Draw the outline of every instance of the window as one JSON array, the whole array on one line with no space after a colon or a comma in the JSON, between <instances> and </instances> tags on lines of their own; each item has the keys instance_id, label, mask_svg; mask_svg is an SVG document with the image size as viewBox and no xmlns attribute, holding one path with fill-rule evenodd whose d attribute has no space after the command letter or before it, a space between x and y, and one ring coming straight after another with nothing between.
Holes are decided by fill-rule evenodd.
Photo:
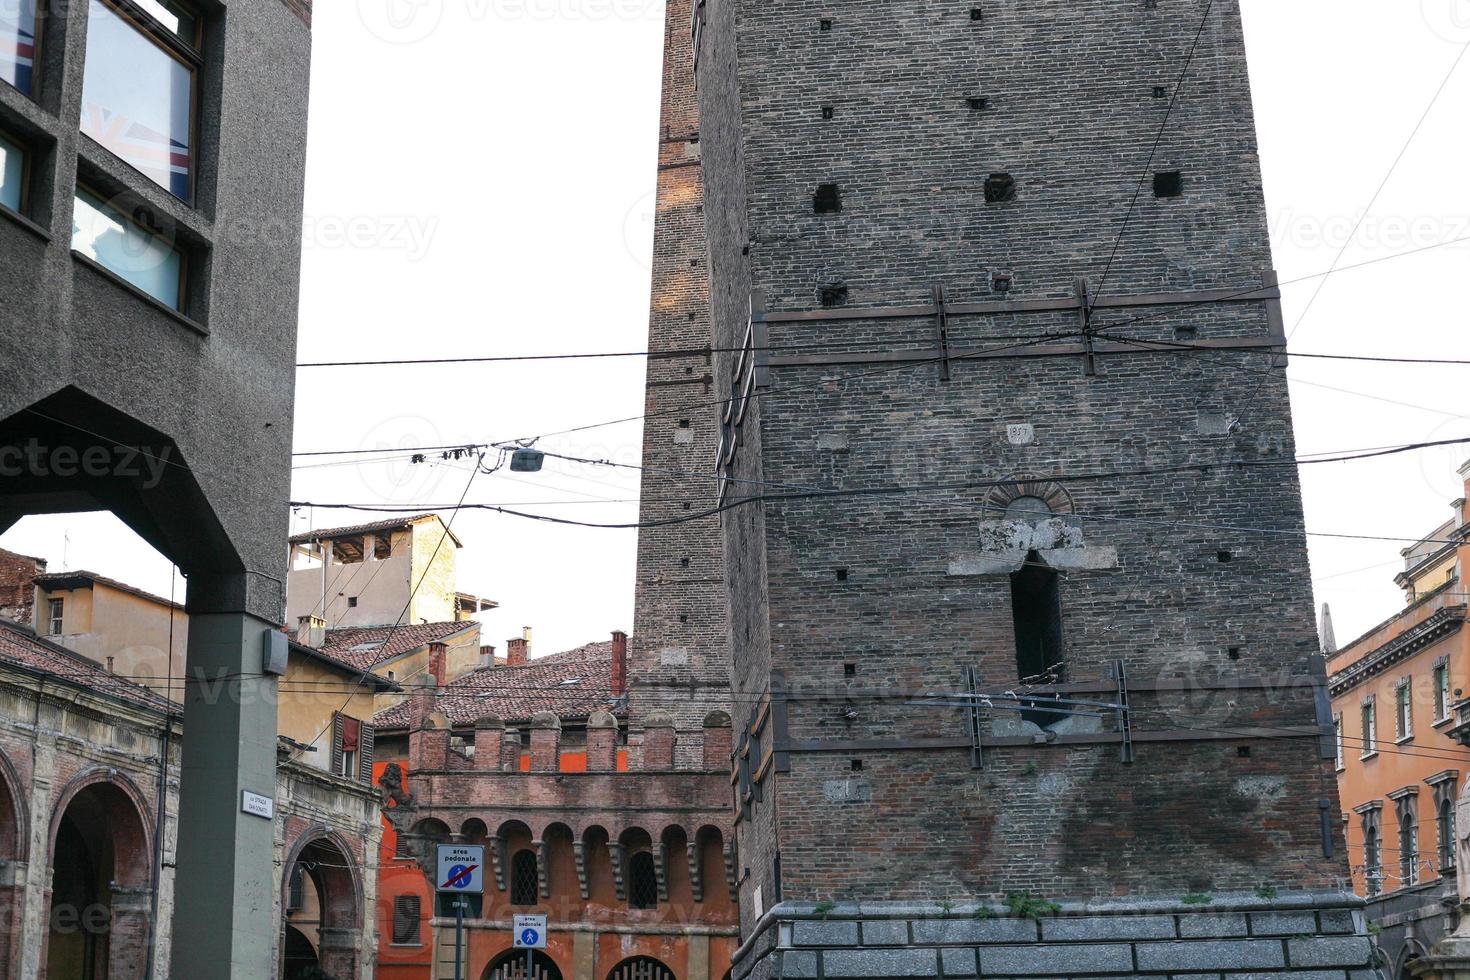
<instances>
[{"instance_id":1,"label":"window","mask_svg":"<svg viewBox=\"0 0 1470 980\"><path fill-rule=\"evenodd\" d=\"M1455 868L1456 864L1455 806L1454 799L1446 797L1439 801L1437 809L1437 826L1436 831L1439 868L1442 874Z\"/></svg>"},{"instance_id":2,"label":"window","mask_svg":"<svg viewBox=\"0 0 1470 980\"><path fill-rule=\"evenodd\" d=\"M1400 887L1408 887L1417 883L1419 867L1416 812L1417 797L1411 795L1400 801L1398 810L1399 822Z\"/></svg>"},{"instance_id":3,"label":"window","mask_svg":"<svg viewBox=\"0 0 1470 980\"><path fill-rule=\"evenodd\" d=\"M1450 696L1448 663L1447 659L1443 659L1436 663L1433 673L1435 719L1440 720L1448 718L1450 709Z\"/></svg>"},{"instance_id":4,"label":"window","mask_svg":"<svg viewBox=\"0 0 1470 980\"><path fill-rule=\"evenodd\" d=\"M88 191L77 188L73 227L72 249L173 310L183 311L184 258L180 250L162 234L145 226L142 221L152 219L145 208L139 208L136 217L129 217Z\"/></svg>"},{"instance_id":5,"label":"window","mask_svg":"<svg viewBox=\"0 0 1470 980\"><path fill-rule=\"evenodd\" d=\"M1367 896L1372 898L1380 893L1383 878L1381 859L1381 847L1376 822L1369 823L1365 814L1364 845L1364 874Z\"/></svg>"},{"instance_id":6,"label":"window","mask_svg":"<svg viewBox=\"0 0 1470 980\"><path fill-rule=\"evenodd\" d=\"M32 93L37 50L37 9L35 0L8 0L0 5L0 79L28 95Z\"/></svg>"},{"instance_id":7,"label":"window","mask_svg":"<svg viewBox=\"0 0 1470 980\"><path fill-rule=\"evenodd\" d=\"M420 945L420 927L421 897L416 895L400 895L395 897L394 904L392 943L396 945Z\"/></svg>"},{"instance_id":8,"label":"window","mask_svg":"<svg viewBox=\"0 0 1470 980\"><path fill-rule=\"evenodd\" d=\"M358 597L354 596L347 598L347 604L349 608L356 608L358 604Z\"/></svg>"},{"instance_id":9,"label":"window","mask_svg":"<svg viewBox=\"0 0 1470 980\"><path fill-rule=\"evenodd\" d=\"M0 133L0 206L20 214L25 210L26 155L20 146Z\"/></svg>"},{"instance_id":10,"label":"window","mask_svg":"<svg viewBox=\"0 0 1470 980\"><path fill-rule=\"evenodd\" d=\"M1395 733L1397 741L1403 741L1413 737L1411 686L1410 678L1405 677L1398 682L1395 689Z\"/></svg>"},{"instance_id":11,"label":"window","mask_svg":"<svg viewBox=\"0 0 1470 980\"><path fill-rule=\"evenodd\" d=\"M299 862L293 866L289 881L287 901L287 912L300 911L304 906L304 870Z\"/></svg>"},{"instance_id":12,"label":"window","mask_svg":"<svg viewBox=\"0 0 1470 980\"><path fill-rule=\"evenodd\" d=\"M375 732L373 726L364 724L357 719L338 713L333 715L333 727L331 761L331 772L335 775L368 783L372 782L373 755Z\"/></svg>"},{"instance_id":13,"label":"window","mask_svg":"<svg viewBox=\"0 0 1470 980\"><path fill-rule=\"evenodd\" d=\"M1335 759L1335 768L1339 771L1344 770L1344 735L1342 714L1334 715Z\"/></svg>"},{"instance_id":14,"label":"window","mask_svg":"<svg viewBox=\"0 0 1470 980\"><path fill-rule=\"evenodd\" d=\"M64 633L64 599L55 598L48 601L48 622L47 635L58 636Z\"/></svg>"},{"instance_id":15,"label":"window","mask_svg":"<svg viewBox=\"0 0 1470 980\"><path fill-rule=\"evenodd\" d=\"M539 901L538 861L534 850L524 849L517 852L512 859L511 904L519 906L535 906Z\"/></svg>"},{"instance_id":16,"label":"window","mask_svg":"<svg viewBox=\"0 0 1470 980\"><path fill-rule=\"evenodd\" d=\"M80 130L182 200L193 199L194 154L193 129L198 33L198 19L173 0L138 0L137 8L90 0Z\"/></svg>"},{"instance_id":17,"label":"window","mask_svg":"<svg viewBox=\"0 0 1470 980\"><path fill-rule=\"evenodd\" d=\"M1374 698L1370 697L1362 702L1362 757L1366 758L1376 754L1376 708Z\"/></svg>"},{"instance_id":18,"label":"window","mask_svg":"<svg viewBox=\"0 0 1470 980\"><path fill-rule=\"evenodd\" d=\"M1056 571L1046 566L1037 552L1028 552L1024 567L1011 575L1012 608L1019 681L1023 683L1047 683L1059 680L1062 661L1062 631L1059 578ZM1034 707L1021 711L1024 719L1043 726L1060 720L1061 716L1050 710Z\"/></svg>"},{"instance_id":19,"label":"window","mask_svg":"<svg viewBox=\"0 0 1470 980\"><path fill-rule=\"evenodd\" d=\"M651 853L642 850L630 858L630 869L629 903L632 908L641 909L652 909L657 907L659 895L655 862Z\"/></svg>"}]
</instances>

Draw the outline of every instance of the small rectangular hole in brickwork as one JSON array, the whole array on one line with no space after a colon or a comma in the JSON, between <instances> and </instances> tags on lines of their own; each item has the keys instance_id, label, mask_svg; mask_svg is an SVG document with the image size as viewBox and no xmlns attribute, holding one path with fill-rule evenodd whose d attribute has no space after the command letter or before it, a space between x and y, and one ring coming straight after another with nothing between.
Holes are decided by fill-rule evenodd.
<instances>
[{"instance_id":1,"label":"small rectangular hole in brickwork","mask_svg":"<svg viewBox=\"0 0 1470 980\"><path fill-rule=\"evenodd\" d=\"M1157 0L1144 0L1144 5L1145 9L1157 9L1158 4Z\"/></svg>"},{"instance_id":2,"label":"small rectangular hole in brickwork","mask_svg":"<svg viewBox=\"0 0 1470 980\"><path fill-rule=\"evenodd\" d=\"M969 107L972 111L981 112L986 111L989 107L989 98L980 96L967 97L966 102Z\"/></svg>"},{"instance_id":3,"label":"small rectangular hole in brickwork","mask_svg":"<svg viewBox=\"0 0 1470 980\"><path fill-rule=\"evenodd\" d=\"M1217 561L1220 563L1231 563L1234 559L1233 553L1227 550L1221 550L1217 552Z\"/></svg>"},{"instance_id":4,"label":"small rectangular hole in brickwork","mask_svg":"<svg viewBox=\"0 0 1470 980\"><path fill-rule=\"evenodd\" d=\"M824 120L830 120L834 118L835 114L835 107L831 106L823 106L821 109L821 115Z\"/></svg>"},{"instance_id":5,"label":"small rectangular hole in brickwork","mask_svg":"<svg viewBox=\"0 0 1470 980\"><path fill-rule=\"evenodd\" d=\"M1016 197L1016 183L1012 175L1005 173L992 173L985 181L984 190L986 203L1001 203L1014 201Z\"/></svg>"},{"instance_id":6,"label":"small rectangular hole in brickwork","mask_svg":"<svg viewBox=\"0 0 1470 980\"><path fill-rule=\"evenodd\" d=\"M844 568L840 568L835 571L837 581L847 581L848 577L848 570Z\"/></svg>"},{"instance_id":7,"label":"small rectangular hole in brickwork","mask_svg":"<svg viewBox=\"0 0 1470 980\"><path fill-rule=\"evenodd\" d=\"M863 771L863 761L860 759L852 759L850 762L850 771Z\"/></svg>"},{"instance_id":8,"label":"small rectangular hole in brickwork","mask_svg":"<svg viewBox=\"0 0 1470 980\"><path fill-rule=\"evenodd\" d=\"M1237 746L1237 756L1240 758L1249 758L1251 755L1251 750L1249 746Z\"/></svg>"},{"instance_id":9,"label":"small rectangular hole in brickwork","mask_svg":"<svg viewBox=\"0 0 1470 980\"><path fill-rule=\"evenodd\" d=\"M681 419L678 423L678 427L682 429L688 429L691 423L689 419Z\"/></svg>"},{"instance_id":10,"label":"small rectangular hole in brickwork","mask_svg":"<svg viewBox=\"0 0 1470 980\"><path fill-rule=\"evenodd\" d=\"M1227 651L1228 660L1237 661L1241 658L1242 649L1241 647L1230 647Z\"/></svg>"},{"instance_id":11,"label":"small rectangular hole in brickwork","mask_svg":"<svg viewBox=\"0 0 1470 980\"><path fill-rule=\"evenodd\" d=\"M684 502L682 505L682 509L687 510L691 509L691 502Z\"/></svg>"},{"instance_id":12,"label":"small rectangular hole in brickwork","mask_svg":"<svg viewBox=\"0 0 1470 980\"><path fill-rule=\"evenodd\" d=\"M828 32L832 30L833 22L831 19L820 19L820 30L824 32Z\"/></svg>"},{"instance_id":13,"label":"small rectangular hole in brickwork","mask_svg":"<svg viewBox=\"0 0 1470 980\"><path fill-rule=\"evenodd\" d=\"M685 557L680 559L681 567L687 568L690 564L690 559L687 557Z\"/></svg>"},{"instance_id":14,"label":"small rectangular hole in brickwork","mask_svg":"<svg viewBox=\"0 0 1470 980\"><path fill-rule=\"evenodd\" d=\"M1188 342L1194 341L1198 335L1197 327L1192 326L1181 326L1174 329L1174 337L1175 341Z\"/></svg>"},{"instance_id":15,"label":"small rectangular hole in brickwork","mask_svg":"<svg viewBox=\"0 0 1470 980\"><path fill-rule=\"evenodd\" d=\"M678 617L681 623L687 623L689 618L687 614L682 614Z\"/></svg>"},{"instance_id":16,"label":"small rectangular hole in brickwork","mask_svg":"<svg viewBox=\"0 0 1470 980\"><path fill-rule=\"evenodd\" d=\"M1154 195L1159 198L1174 198L1183 195L1183 176L1181 171L1167 171L1154 174Z\"/></svg>"},{"instance_id":17,"label":"small rectangular hole in brickwork","mask_svg":"<svg viewBox=\"0 0 1470 980\"><path fill-rule=\"evenodd\" d=\"M982 22L984 18L983 9L978 7L970 8L969 15L971 22Z\"/></svg>"},{"instance_id":18,"label":"small rectangular hole in brickwork","mask_svg":"<svg viewBox=\"0 0 1470 980\"><path fill-rule=\"evenodd\" d=\"M819 291L819 298L821 305L825 308L830 308L842 306L847 302L849 293L848 288L845 284L836 283L822 286Z\"/></svg>"},{"instance_id":19,"label":"small rectangular hole in brickwork","mask_svg":"<svg viewBox=\"0 0 1470 980\"><path fill-rule=\"evenodd\" d=\"M843 668L845 676L856 676L857 672L857 665L854 663L844 663Z\"/></svg>"},{"instance_id":20,"label":"small rectangular hole in brickwork","mask_svg":"<svg viewBox=\"0 0 1470 980\"><path fill-rule=\"evenodd\" d=\"M813 198L813 205L815 214L839 213L842 209L841 197L839 185L834 183L818 185Z\"/></svg>"},{"instance_id":21,"label":"small rectangular hole in brickwork","mask_svg":"<svg viewBox=\"0 0 1470 980\"><path fill-rule=\"evenodd\" d=\"M1159 86L1154 86L1152 92L1153 98L1158 99L1163 99L1167 98L1168 92L1167 88L1161 85Z\"/></svg>"}]
</instances>

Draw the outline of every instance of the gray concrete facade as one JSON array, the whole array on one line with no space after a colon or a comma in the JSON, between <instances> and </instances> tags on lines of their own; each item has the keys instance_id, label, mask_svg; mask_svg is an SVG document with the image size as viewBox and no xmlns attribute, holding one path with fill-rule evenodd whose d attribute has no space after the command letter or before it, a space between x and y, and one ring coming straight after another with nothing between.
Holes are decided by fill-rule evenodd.
<instances>
[{"instance_id":1,"label":"gray concrete facade","mask_svg":"<svg viewBox=\"0 0 1470 980\"><path fill-rule=\"evenodd\" d=\"M241 813L241 790L271 792L275 749L274 679L260 675L262 637L283 615L297 303L310 44L309 3L277 0L200 0L202 27L195 73L192 199L186 203L80 130L89 4L42 4L36 85L29 95L0 83L0 132L27 151L26 193L20 214L0 210L0 360L8 370L0 392L0 530L28 514L110 509L176 564L188 578L188 610L199 634L191 633L180 819L176 933L189 938L174 947L174 976L269 977L275 924L272 914L271 822ZM181 252L185 266L183 312L176 312L72 249L74 191L80 184Z\"/></svg>"}]
</instances>

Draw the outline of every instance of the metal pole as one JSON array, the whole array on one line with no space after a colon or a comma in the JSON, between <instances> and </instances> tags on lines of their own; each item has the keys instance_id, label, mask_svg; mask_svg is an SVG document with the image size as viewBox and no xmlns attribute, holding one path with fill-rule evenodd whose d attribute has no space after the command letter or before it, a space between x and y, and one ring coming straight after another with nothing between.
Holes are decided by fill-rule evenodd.
<instances>
[{"instance_id":1,"label":"metal pole","mask_svg":"<svg viewBox=\"0 0 1470 980\"><path fill-rule=\"evenodd\" d=\"M528 946L527 951L526 980L534 980L533 973L533 948Z\"/></svg>"},{"instance_id":2,"label":"metal pole","mask_svg":"<svg viewBox=\"0 0 1470 980\"><path fill-rule=\"evenodd\" d=\"M456 896L456 931L455 954L455 969L454 976L455 980L463 980L462 967L462 935L464 911L464 897Z\"/></svg>"}]
</instances>

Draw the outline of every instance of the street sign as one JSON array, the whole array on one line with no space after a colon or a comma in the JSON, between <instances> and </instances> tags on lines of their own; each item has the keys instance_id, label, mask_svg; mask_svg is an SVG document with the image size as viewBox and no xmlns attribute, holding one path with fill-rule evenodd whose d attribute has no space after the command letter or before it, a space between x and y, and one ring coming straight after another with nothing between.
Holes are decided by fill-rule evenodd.
<instances>
[{"instance_id":1,"label":"street sign","mask_svg":"<svg viewBox=\"0 0 1470 980\"><path fill-rule=\"evenodd\" d=\"M242 800L241 809L243 813L253 815L267 819L274 819L274 798L246 790L242 794Z\"/></svg>"},{"instance_id":2,"label":"street sign","mask_svg":"<svg viewBox=\"0 0 1470 980\"><path fill-rule=\"evenodd\" d=\"M547 915L514 915L513 920L514 948L537 949L545 949L547 945Z\"/></svg>"},{"instance_id":3,"label":"street sign","mask_svg":"<svg viewBox=\"0 0 1470 980\"><path fill-rule=\"evenodd\" d=\"M436 883L438 892L456 894L484 894L484 847L480 845L448 845L442 844L437 846L437 870Z\"/></svg>"}]
</instances>

